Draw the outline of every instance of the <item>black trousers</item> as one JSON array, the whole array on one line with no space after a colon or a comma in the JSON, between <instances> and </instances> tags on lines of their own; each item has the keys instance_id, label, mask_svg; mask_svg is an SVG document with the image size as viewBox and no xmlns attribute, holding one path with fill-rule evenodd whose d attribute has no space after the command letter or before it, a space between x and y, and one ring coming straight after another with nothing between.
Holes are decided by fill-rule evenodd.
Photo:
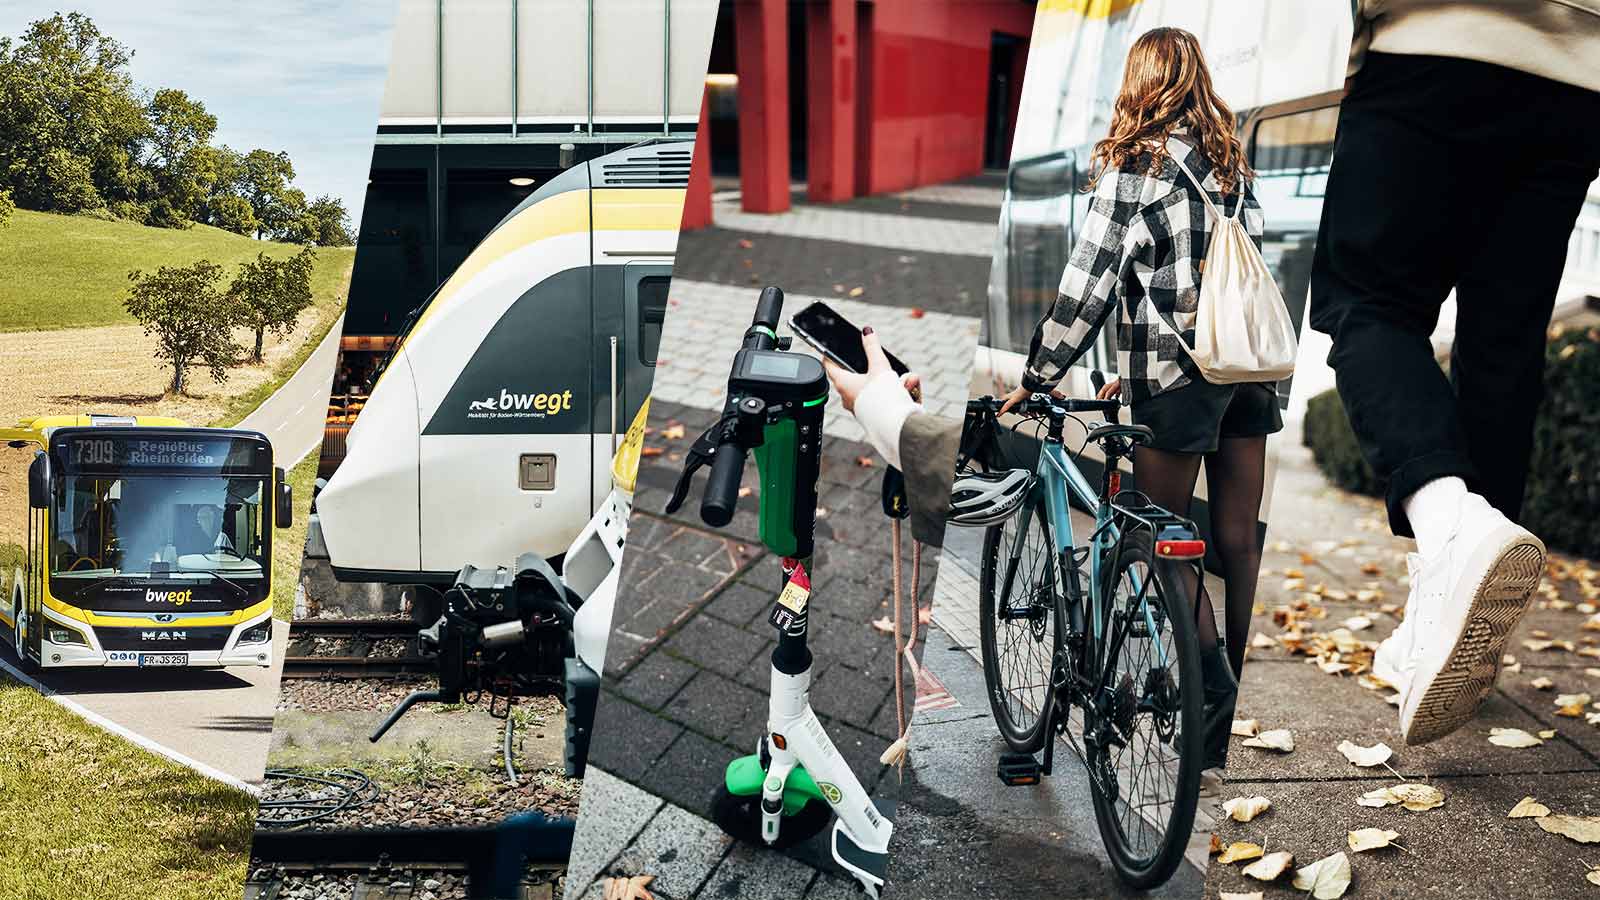
<instances>
[{"instance_id":1,"label":"black trousers","mask_svg":"<svg viewBox=\"0 0 1600 900\"><path fill-rule=\"evenodd\" d=\"M1531 453L1533 421L1541 398L1546 332L1575 221L1600 166L1600 93L1486 63L1445 57L1369 54L1342 104L1311 278L1310 325L1333 338L1329 364L1366 459L1387 483L1387 504L1393 533L1411 536L1402 501L1435 477L1459 476L1513 520L1520 511ZM1456 292L1457 318L1448 378L1435 361L1429 338L1451 289Z\"/></svg>"}]
</instances>

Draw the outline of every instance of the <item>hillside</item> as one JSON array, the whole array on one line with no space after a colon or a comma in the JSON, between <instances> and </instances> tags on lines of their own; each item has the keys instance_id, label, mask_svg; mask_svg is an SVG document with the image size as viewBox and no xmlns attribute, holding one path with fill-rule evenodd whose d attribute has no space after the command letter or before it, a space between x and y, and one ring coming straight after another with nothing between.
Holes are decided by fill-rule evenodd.
<instances>
[{"instance_id":1,"label":"hillside","mask_svg":"<svg viewBox=\"0 0 1600 900\"><path fill-rule=\"evenodd\" d=\"M122 306L131 269L152 270L162 265L185 265L204 257L222 266L228 279L235 267L263 250L274 256L289 256L296 247L259 241L200 224L186 230L163 229L81 216L65 216L18 209L0 232L0 332L36 331L131 323ZM337 295L341 297L355 248L320 248L312 285L318 307L324 307Z\"/></svg>"}]
</instances>

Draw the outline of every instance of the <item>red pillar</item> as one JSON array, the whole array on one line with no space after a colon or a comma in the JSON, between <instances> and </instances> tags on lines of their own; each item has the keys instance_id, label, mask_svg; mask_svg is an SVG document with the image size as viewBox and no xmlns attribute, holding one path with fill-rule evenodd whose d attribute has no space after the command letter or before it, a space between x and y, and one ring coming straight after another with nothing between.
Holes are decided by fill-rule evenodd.
<instances>
[{"instance_id":1,"label":"red pillar","mask_svg":"<svg viewBox=\"0 0 1600 900\"><path fill-rule=\"evenodd\" d=\"M857 52L855 0L820 0L807 6L808 102L808 198L815 202L837 202L855 197L855 143Z\"/></svg>"},{"instance_id":2,"label":"red pillar","mask_svg":"<svg viewBox=\"0 0 1600 900\"><path fill-rule=\"evenodd\" d=\"M702 101L685 199L680 231L689 231L712 225L712 217L709 132L709 113L708 92L703 88Z\"/></svg>"},{"instance_id":3,"label":"red pillar","mask_svg":"<svg viewBox=\"0 0 1600 900\"><path fill-rule=\"evenodd\" d=\"M750 212L777 213L790 209L790 167L788 111L787 0L739 0L735 8L741 187L743 209Z\"/></svg>"}]
</instances>

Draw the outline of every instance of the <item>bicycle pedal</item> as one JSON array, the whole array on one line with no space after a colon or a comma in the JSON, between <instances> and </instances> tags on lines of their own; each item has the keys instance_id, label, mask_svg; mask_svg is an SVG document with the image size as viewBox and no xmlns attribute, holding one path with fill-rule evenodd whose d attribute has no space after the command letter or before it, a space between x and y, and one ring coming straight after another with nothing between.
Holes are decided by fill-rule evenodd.
<instances>
[{"instance_id":1,"label":"bicycle pedal","mask_svg":"<svg viewBox=\"0 0 1600 900\"><path fill-rule=\"evenodd\" d=\"M997 775L1003 783L1009 786L1026 786L1040 784L1043 767L1032 755L1012 752L1001 753L997 766Z\"/></svg>"}]
</instances>

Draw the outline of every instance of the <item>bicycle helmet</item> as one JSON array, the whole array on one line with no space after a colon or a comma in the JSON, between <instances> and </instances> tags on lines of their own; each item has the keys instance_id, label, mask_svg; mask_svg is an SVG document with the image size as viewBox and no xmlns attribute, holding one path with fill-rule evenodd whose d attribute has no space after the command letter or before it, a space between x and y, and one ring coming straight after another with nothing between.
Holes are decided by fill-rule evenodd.
<instances>
[{"instance_id":1,"label":"bicycle helmet","mask_svg":"<svg viewBox=\"0 0 1600 900\"><path fill-rule=\"evenodd\" d=\"M1025 469L1011 469L997 472L958 472L953 484L948 520L950 524L965 526L986 526L1000 522L1012 515L1022 504L1032 480L1031 474Z\"/></svg>"}]
</instances>

